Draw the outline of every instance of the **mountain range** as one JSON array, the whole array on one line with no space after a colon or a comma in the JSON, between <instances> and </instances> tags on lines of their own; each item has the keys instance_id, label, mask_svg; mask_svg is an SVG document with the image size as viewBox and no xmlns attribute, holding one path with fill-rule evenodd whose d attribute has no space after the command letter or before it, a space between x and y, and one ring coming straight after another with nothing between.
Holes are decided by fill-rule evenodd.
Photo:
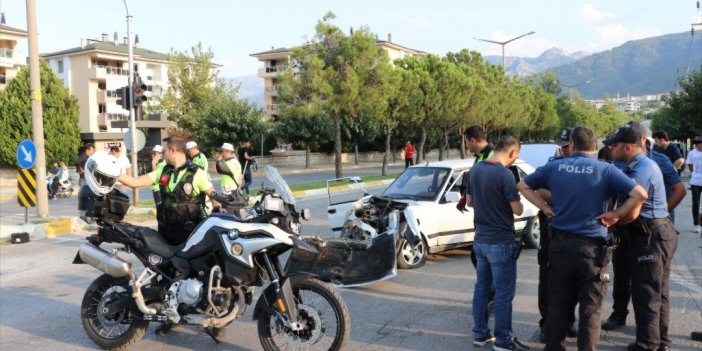
<instances>
[{"instance_id":1,"label":"mountain range","mask_svg":"<svg viewBox=\"0 0 702 351\"><path fill-rule=\"evenodd\" d=\"M545 51L536 58L508 56L505 57L505 68L510 75L517 75L521 77L532 75L546 70L550 68L569 63L591 55L591 53L583 51L571 53L559 48L554 47ZM491 56L484 56L485 60L493 64L498 65L502 65L502 56Z\"/></svg>"},{"instance_id":2,"label":"mountain range","mask_svg":"<svg viewBox=\"0 0 702 351\"><path fill-rule=\"evenodd\" d=\"M578 85L575 89L586 99L598 99L604 96L630 95L635 96L665 93L675 89L677 80L688 72L702 69L702 34L691 35L689 31L630 41L612 49L592 54L583 51L571 53L559 48L551 48L534 58L509 56L505 57L505 64L508 74L525 77L551 69L559 77L565 91L570 86ZM240 85L239 96L263 107L263 79L253 75L224 79L232 85ZM485 56L485 60L499 66L502 62L502 56Z\"/></svg>"}]
</instances>

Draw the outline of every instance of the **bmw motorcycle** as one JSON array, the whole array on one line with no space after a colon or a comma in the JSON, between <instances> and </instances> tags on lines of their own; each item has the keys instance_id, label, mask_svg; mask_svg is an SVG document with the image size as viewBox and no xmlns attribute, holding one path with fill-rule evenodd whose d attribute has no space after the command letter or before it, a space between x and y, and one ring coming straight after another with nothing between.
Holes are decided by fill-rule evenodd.
<instances>
[{"instance_id":1,"label":"bmw motorcycle","mask_svg":"<svg viewBox=\"0 0 702 351\"><path fill-rule=\"evenodd\" d=\"M344 350L350 334L350 323L348 310L340 295L328 282L351 285L383 279L394 272L394 240L378 236L371 242L299 236L300 220L309 216L309 210L297 211L294 198L286 183L274 168L268 166L266 173L275 190L264 190L256 203L245 216L222 213L212 214L198 225L184 244L172 246L155 230L121 222L129 206L129 197L115 190L105 196L96 196L87 187L80 190L79 209L98 223L98 231L79 247L74 263L86 263L104 272L86 290L81 306L82 325L90 339L104 349L125 349L137 343L143 336L150 322L200 326L217 343L221 330L243 315L244 308L253 303L256 287L265 287L258 297L253 312L261 344L265 350L294 349ZM124 258L130 254L138 260L134 265ZM393 230L384 237L392 238Z\"/></svg>"}]
</instances>

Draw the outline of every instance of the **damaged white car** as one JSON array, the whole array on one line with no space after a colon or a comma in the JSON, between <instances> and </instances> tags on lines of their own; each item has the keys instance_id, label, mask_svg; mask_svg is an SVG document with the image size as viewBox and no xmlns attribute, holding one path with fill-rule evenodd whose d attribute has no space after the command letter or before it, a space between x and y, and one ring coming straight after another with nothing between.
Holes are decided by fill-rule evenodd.
<instances>
[{"instance_id":1,"label":"damaged white car","mask_svg":"<svg viewBox=\"0 0 702 351\"><path fill-rule=\"evenodd\" d=\"M391 209L400 211L401 215L398 237L397 263L399 268L410 269L424 265L428 254L471 245L474 237L473 211L470 207L462 213L455 207L461 196L461 188L463 176L473 165L472 159L432 162L413 166L407 169L379 196L370 195L363 186L359 178L355 177L331 180L327 182L328 194L328 220L333 231L341 231L341 236L361 240L372 238L386 226L388 213ZM521 216L515 216L515 228L527 246L535 248L539 245L540 230L537 214L539 209L523 198L524 211ZM534 167L522 160L518 160L510 168L517 181L534 171ZM350 198L354 190L363 191L363 196Z\"/></svg>"}]
</instances>

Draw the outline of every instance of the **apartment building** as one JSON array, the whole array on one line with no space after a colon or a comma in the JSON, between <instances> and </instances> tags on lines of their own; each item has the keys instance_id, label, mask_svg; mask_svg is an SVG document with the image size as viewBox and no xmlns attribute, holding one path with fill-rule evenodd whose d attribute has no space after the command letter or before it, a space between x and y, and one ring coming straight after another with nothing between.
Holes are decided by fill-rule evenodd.
<instances>
[{"instance_id":1,"label":"apartment building","mask_svg":"<svg viewBox=\"0 0 702 351\"><path fill-rule=\"evenodd\" d=\"M27 40L27 32L24 30L7 26L0 23L0 91L4 90L8 81L15 77L22 67L26 65L26 56L25 51L19 48L27 48L26 38Z\"/></svg>"},{"instance_id":2,"label":"apartment building","mask_svg":"<svg viewBox=\"0 0 702 351\"><path fill-rule=\"evenodd\" d=\"M288 69L289 61L292 54L292 49L286 48L273 48L270 50L249 55L262 62L262 67L258 69L257 75L264 79L265 119L274 119L280 112L280 105L277 98L278 92L278 74ZM376 44L381 48L387 52L391 64L394 60L408 56L416 56L425 54L425 52L403 46L393 42L391 34L388 34L387 40L380 40L376 39Z\"/></svg>"},{"instance_id":3,"label":"apartment building","mask_svg":"<svg viewBox=\"0 0 702 351\"><path fill-rule=\"evenodd\" d=\"M119 42L117 32L110 41L108 34L102 34L101 40L81 40L80 46L56 52L41 55L62 82L78 100L80 111L79 123L81 128L82 141L95 143L98 149L111 145L122 145L124 135L128 130L129 111L124 109L117 103L119 90L128 84L129 69L128 60L128 47L126 38ZM139 47L136 43L133 49L134 71L141 78L143 82L156 90L165 91L168 86L168 55ZM149 115L136 120L136 127L146 130L147 146L159 144L165 135L166 128L172 127L165 116Z\"/></svg>"}]
</instances>

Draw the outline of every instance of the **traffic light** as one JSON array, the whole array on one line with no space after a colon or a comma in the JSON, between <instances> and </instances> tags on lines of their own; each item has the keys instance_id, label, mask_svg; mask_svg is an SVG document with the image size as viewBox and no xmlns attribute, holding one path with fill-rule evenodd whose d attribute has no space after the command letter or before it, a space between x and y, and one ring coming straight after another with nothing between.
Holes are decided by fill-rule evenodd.
<instances>
[{"instance_id":1,"label":"traffic light","mask_svg":"<svg viewBox=\"0 0 702 351\"><path fill-rule=\"evenodd\" d=\"M148 88L146 84L142 83L136 83L134 89L134 107L136 108L138 107L148 100L148 98L145 94Z\"/></svg>"},{"instance_id":2,"label":"traffic light","mask_svg":"<svg viewBox=\"0 0 702 351\"><path fill-rule=\"evenodd\" d=\"M116 90L117 96L119 97L116 103L124 109L129 111L130 101L130 91L128 86L126 86Z\"/></svg>"}]
</instances>

